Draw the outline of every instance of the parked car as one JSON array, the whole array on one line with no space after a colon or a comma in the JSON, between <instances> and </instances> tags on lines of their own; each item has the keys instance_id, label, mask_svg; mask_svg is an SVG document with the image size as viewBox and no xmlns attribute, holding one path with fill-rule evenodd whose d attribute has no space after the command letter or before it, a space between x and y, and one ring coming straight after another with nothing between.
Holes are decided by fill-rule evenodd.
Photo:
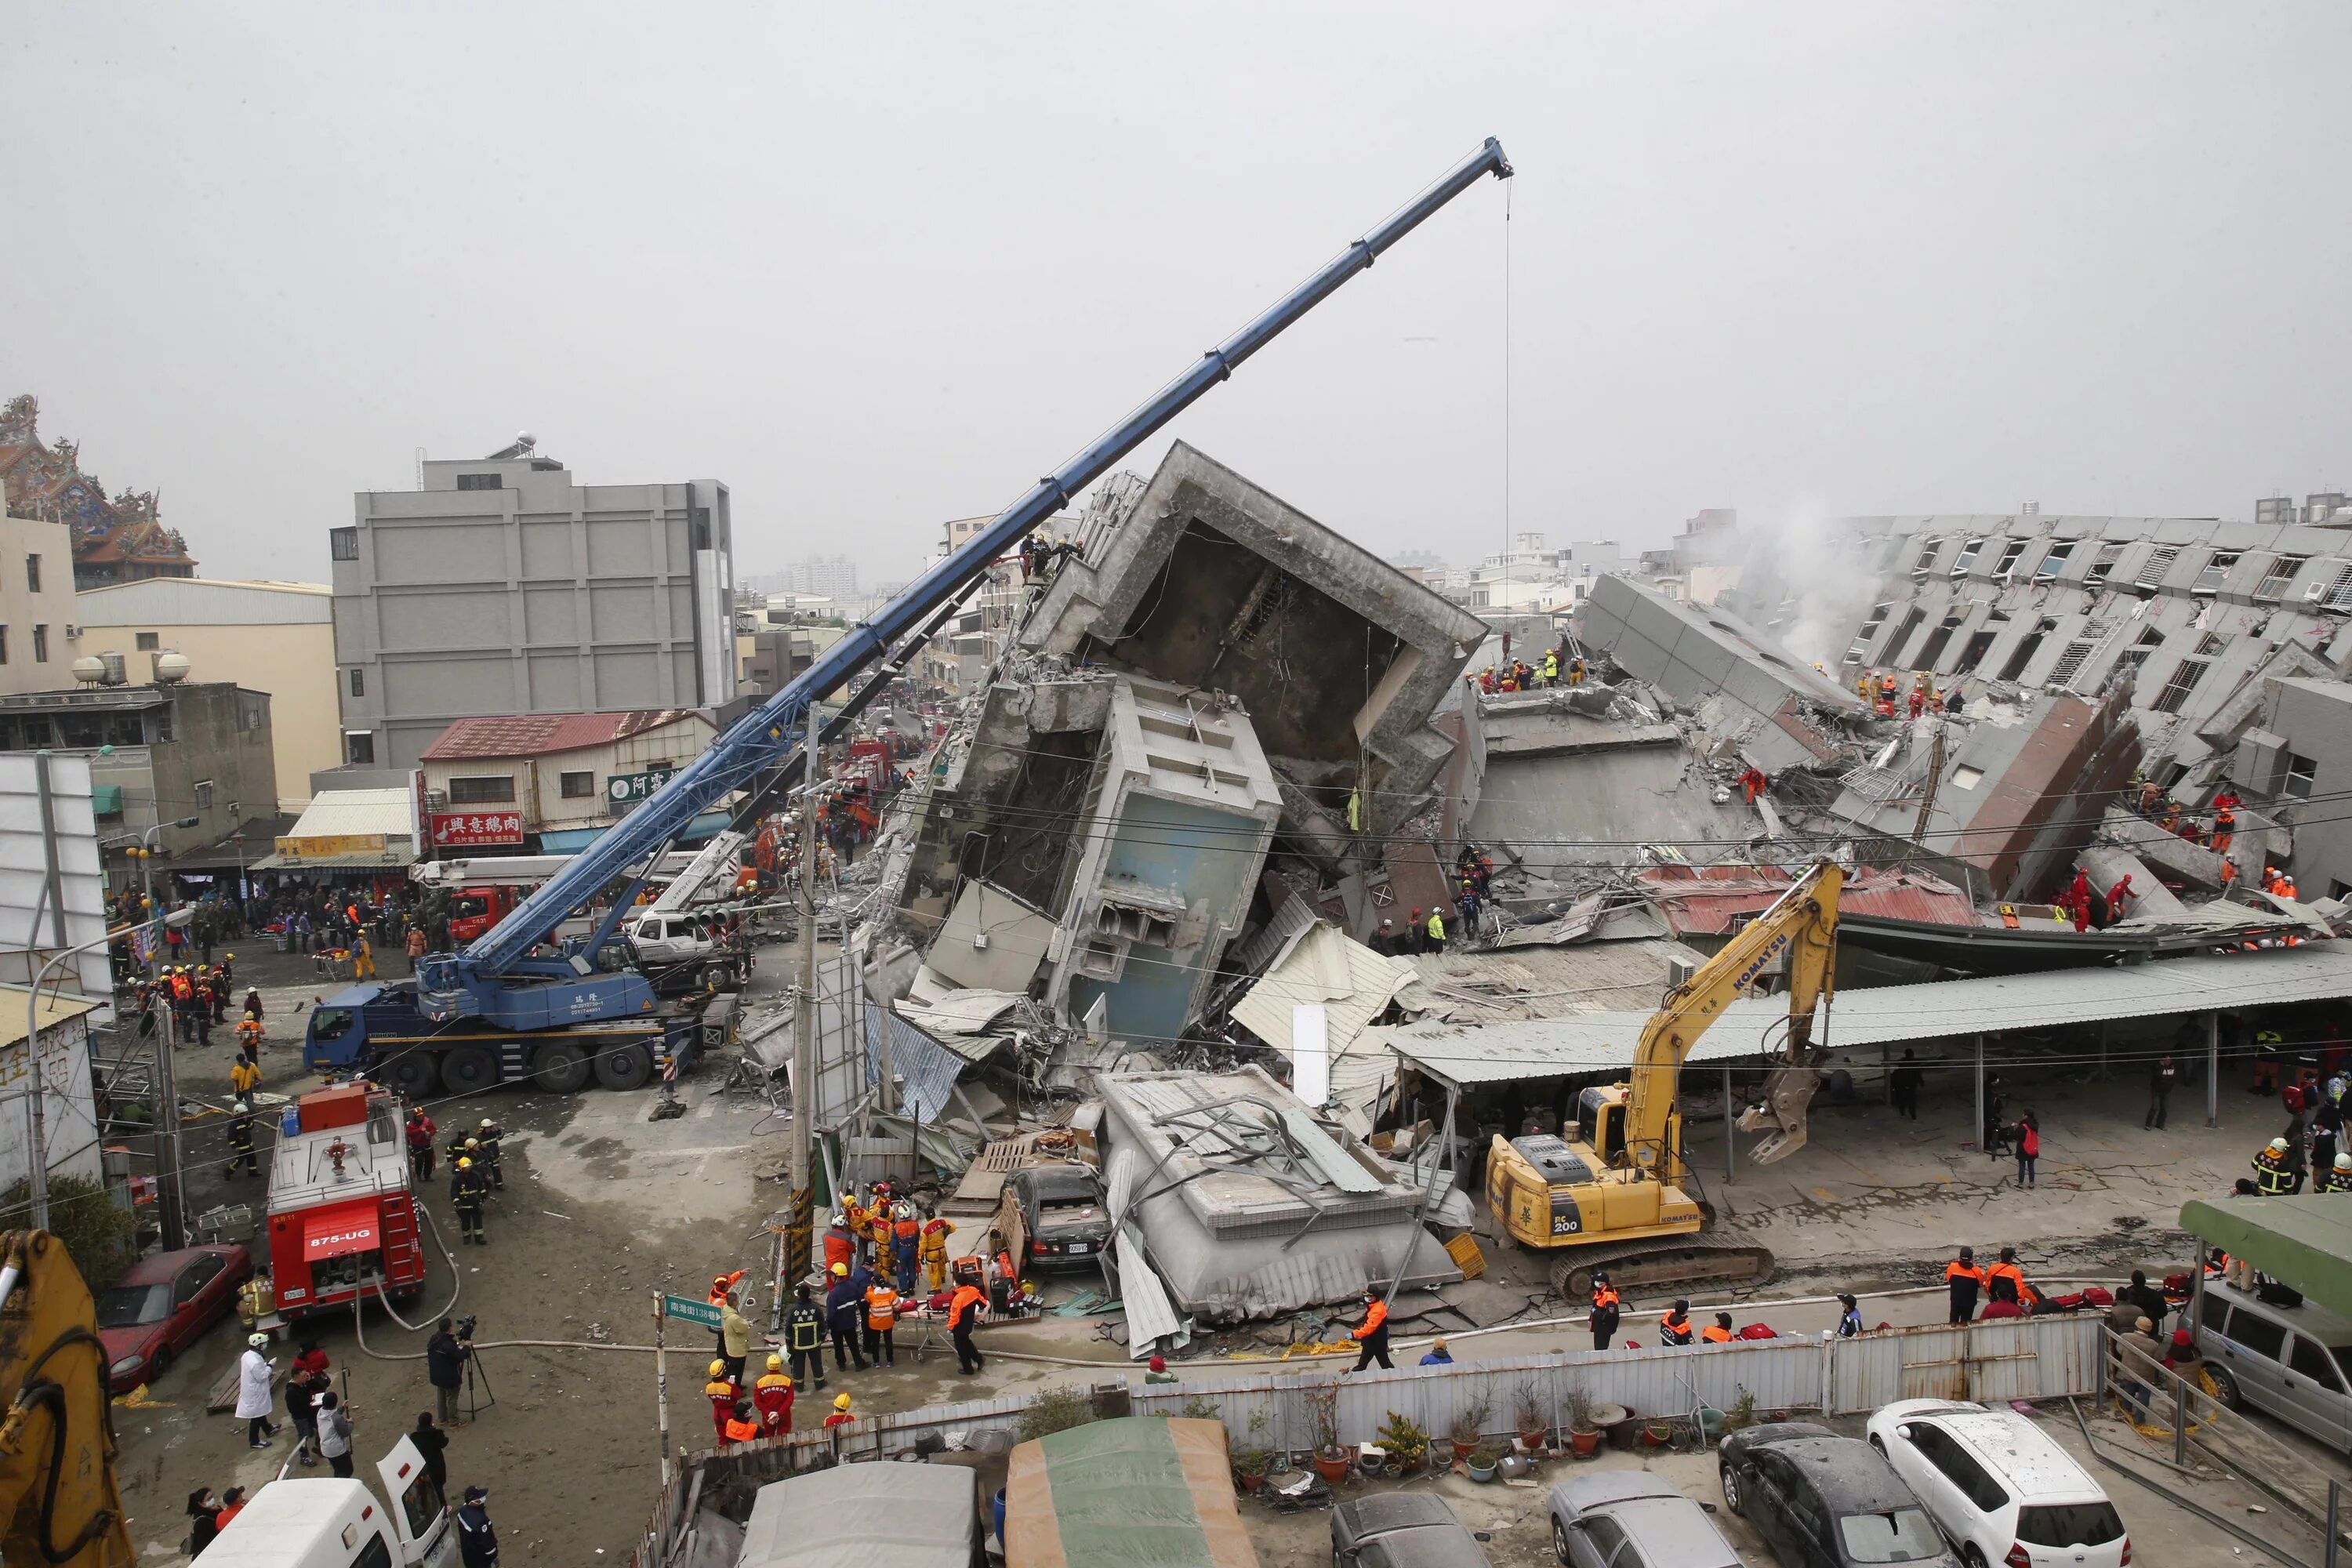
<instances>
[{"instance_id":1,"label":"parked car","mask_svg":"<svg viewBox=\"0 0 2352 1568\"><path fill-rule=\"evenodd\" d=\"M2352 1449L2352 1394L2347 1394L2347 1374L2352 1374L2352 1322L2308 1301L2293 1307L2276 1305L2213 1279L2204 1280L2193 1331L2194 1343L2222 1402L2233 1408L2255 1408L2303 1431L2341 1453Z\"/></svg>"},{"instance_id":2,"label":"parked car","mask_svg":"<svg viewBox=\"0 0 2352 1568\"><path fill-rule=\"evenodd\" d=\"M101 1294L97 1303L97 1323L110 1367L110 1392L121 1394L156 1377L235 1306L238 1287L254 1275L254 1259L245 1245L222 1244L163 1252L142 1259Z\"/></svg>"},{"instance_id":3,"label":"parked car","mask_svg":"<svg viewBox=\"0 0 2352 1568\"><path fill-rule=\"evenodd\" d=\"M1063 1163L1028 1167L1015 1173L1008 1185L1009 1195L1019 1207L1031 1268L1067 1263L1091 1264L1105 1249L1110 1237L1110 1216L1099 1177L1092 1169L1081 1164Z\"/></svg>"},{"instance_id":4,"label":"parked car","mask_svg":"<svg viewBox=\"0 0 2352 1568\"><path fill-rule=\"evenodd\" d=\"M1916 1399L1884 1405L1866 1424L1867 1438L1922 1501L1948 1540L1981 1563L2017 1568L2122 1568L2131 1561L2130 1542L2119 1515L2097 1482L2042 1429L2017 1412L1963 1402Z\"/></svg>"},{"instance_id":5,"label":"parked car","mask_svg":"<svg viewBox=\"0 0 2352 1568\"><path fill-rule=\"evenodd\" d=\"M1490 1568L1490 1560L1474 1534L1460 1522L1443 1500L1427 1493L1391 1492L1343 1502L1334 1509L1331 1520L1332 1568Z\"/></svg>"},{"instance_id":6,"label":"parked car","mask_svg":"<svg viewBox=\"0 0 2352 1568\"><path fill-rule=\"evenodd\" d=\"M1959 1559L1948 1551L1935 1522L1882 1454L1863 1440L1838 1436L1824 1427L1809 1423L1772 1423L1729 1433L1718 1447L1718 1477L1727 1508L1755 1524L1780 1561L1796 1568L1877 1568L1888 1564L1914 1563L1958 1568Z\"/></svg>"},{"instance_id":7,"label":"parked car","mask_svg":"<svg viewBox=\"0 0 2352 1568\"><path fill-rule=\"evenodd\" d=\"M1697 1503L1649 1472L1613 1470L1582 1474L1552 1487L1549 1502L1553 1546L1560 1563L1571 1568L1742 1568L1738 1554Z\"/></svg>"}]
</instances>

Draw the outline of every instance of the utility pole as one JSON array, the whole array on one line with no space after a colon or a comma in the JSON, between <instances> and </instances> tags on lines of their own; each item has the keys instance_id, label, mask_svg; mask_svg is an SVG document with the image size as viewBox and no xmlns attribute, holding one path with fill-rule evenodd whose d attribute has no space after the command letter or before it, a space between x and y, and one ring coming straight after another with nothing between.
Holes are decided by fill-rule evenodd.
<instances>
[{"instance_id":1,"label":"utility pole","mask_svg":"<svg viewBox=\"0 0 2352 1568\"><path fill-rule=\"evenodd\" d=\"M816 1083L816 851L815 810L821 763L817 706L814 701L806 708L801 845L799 872L800 971L794 1018L791 1163L792 1201L786 1229L783 1268L785 1282L795 1284L807 1278L813 1267L813 1155Z\"/></svg>"}]
</instances>

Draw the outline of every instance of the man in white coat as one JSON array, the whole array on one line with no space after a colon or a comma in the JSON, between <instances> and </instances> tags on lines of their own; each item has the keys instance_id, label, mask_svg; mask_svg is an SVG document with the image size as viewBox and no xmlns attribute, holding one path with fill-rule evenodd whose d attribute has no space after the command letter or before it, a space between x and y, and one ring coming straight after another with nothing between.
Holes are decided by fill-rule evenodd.
<instances>
[{"instance_id":1,"label":"man in white coat","mask_svg":"<svg viewBox=\"0 0 2352 1568\"><path fill-rule=\"evenodd\" d=\"M268 1448L278 1428L268 1418L273 1406L271 1364L261 1350L269 1342L267 1333L255 1332L248 1337L248 1349L240 1359L238 1393L235 1412L236 1417L247 1420L249 1447L257 1449Z\"/></svg>"}]
</instances>

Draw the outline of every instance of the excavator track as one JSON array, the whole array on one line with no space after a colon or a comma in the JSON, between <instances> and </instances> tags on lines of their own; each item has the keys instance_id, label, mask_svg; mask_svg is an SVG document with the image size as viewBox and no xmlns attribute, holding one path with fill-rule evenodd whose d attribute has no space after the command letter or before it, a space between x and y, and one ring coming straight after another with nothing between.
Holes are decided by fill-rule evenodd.
<instances>
[{"instance_id":1,"label":"excavator track","mask_svg":"<svg viewBox=\"0 0 2352 1568\"><path fill-rule=\"evenodd\" d=\"M1550 1278L1554 1289L1572 1305L1589 1301L1593 1270L1606 1268L1613 1287L1624 1295L1701 1283L1748 1285L1767 1281L1774 1272L1774 1259L1769 1250L1738 1230L1725 1229L1696 1235L1578 1246L1566 1250L1552 1265Z\"/></svg>"}]
</instances>

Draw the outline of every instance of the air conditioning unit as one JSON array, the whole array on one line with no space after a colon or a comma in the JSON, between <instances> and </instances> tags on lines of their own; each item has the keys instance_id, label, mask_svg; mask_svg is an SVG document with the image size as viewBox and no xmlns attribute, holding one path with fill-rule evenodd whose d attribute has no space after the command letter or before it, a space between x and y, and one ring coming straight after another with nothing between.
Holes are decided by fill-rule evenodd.
<instances>
[{"instance_id":1,"label":"air conditioning unit","mask_svg":"<svg viewBox=\"0 0 2352 1568\"><path fill-rule=\"evenodd\" d=\"M2305 603L2314 604L2321 602L2327 595L2330 584L2314 582L2306 586L2302 596Z\"/></svg>"},{"instance_id":2,"label":"air conditioning unit","mask_svg":"<svg viewBox=\"0 0 2352 1568\"><path fill-rule=\"evenodd\" d=\"M64 636L68 641L79 640L82 635L82 628L76 625L68 623L64 626Z\"/></svg>"}]
</instances>

